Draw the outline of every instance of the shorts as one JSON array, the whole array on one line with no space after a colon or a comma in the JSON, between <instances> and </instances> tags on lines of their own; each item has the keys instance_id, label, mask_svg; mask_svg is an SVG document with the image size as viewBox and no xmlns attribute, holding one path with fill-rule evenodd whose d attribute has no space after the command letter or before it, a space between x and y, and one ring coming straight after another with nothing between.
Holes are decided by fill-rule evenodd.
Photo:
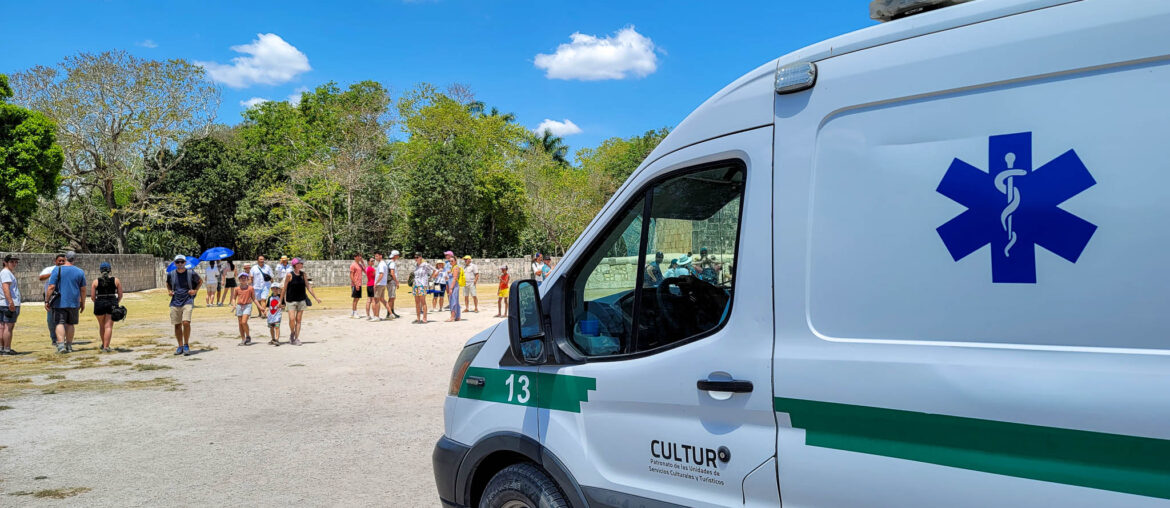
<instances>
[{"instance_id":1,"label":"shorts","mask_svg":"<svg viewBox=\"0 0 1170 508\"><path fill-rule=\"evenodd\" d=\"M303 300L299 301L286 301L286 310L293 312L301 311L302 313L307 307L307 300Z\"/></svg>"},{"instance_id":2,"label":"shorts","mask_svg":"<svg viewBox=\"0 0 1170 508\"><path fill-rule=\"evenodd\" d=\"M351 298L356 299L360 299L362 295L362 291L360 286L351 286Z\"/></svg>"},{"instance_id":3,"label":"shorts","mask_svg":"<svg viewBox=\"0 0 1170 508\"><path fill-rule=\"evenodd\" d=\"M170 318L172 325L178 325L184 322L190 322L192 317L193 304L187 304L180 307L170 307Z\"/></svg>"},{"instance_id":4,"label":"shorts","mask_svg":"<svg viewBox=\"0 0 1170 508\"><path fill-rule=\"evenodd\" d=\"M234 278L227 278L224 283L224 288L227 289L233 288L237 287L236 279Z\"/></svg>"},{"instance_id":5,"label":"shorts","mask_svg":"<svg viewBox=\"0 0 1170 508\"><path fill-rule=\"evenodd\" d=\"M262 290L257 288L255 291L255 297L256 301L265 302L269 296L270 290L266 288Z\"/></svg>"},{"instance_id":6,"label":"shorts","mask_svg":"<svg viewBox=\"0 0 1170 508\"><path fill-rule=\"evenodd\" d=\"M370 285L369 284L366 288L367 297L372 298L373 298L375 293L374 286Z\"/></svg>"},{"instance_id":7,"label":"shorts","mask_svg":"<svg viewBox=\"0 0 1170 508\"><path fill-rule=\"evenodd\" d=\"M0 309L0 323L16 323L19 316L21 310L21 306L14 306L14 310L11 311L7 309L7 305Z\"/></svg>"},{"instance_id":8,"label":"shorts","mask_svg":"<svg viewBox=\"0 0 1170 508\"><path fill-rule=\"evenodd\" d=\"M210 290L213 289L218 290L220 287L220 283L218 279L210 279L205 282L205 287Z\"/></svg>"},{"instance_id":9,"label":"shorts","mask_svg":"<svg viewBox=\"0 0 1170 508\"><path fill-rule=\"evenodd\" d=\"M113 310L117 305L117 298L102 297L98 297L94 304L94 309L93 313L95 316L110 315L112 314Z\"/></svg>"},{"instance_id":10,"label":"shorts","mask_svg":"<svg viewBox=\"0 0 1170 508\"><path fill-rule=\"evenodd\" d=\"M387 286L383 285L377 285L375 288L375 297L378 298L383 298L385 294Z\"/></svg>"},{"instance_id":11,"label":"shorts","mask_svg":"<svg viewBox=\"0 0 1170 508\"><path fill-rule=\"evenodd\" d=\"M396 297L397 285L393 284L389 284L385 287L387 287L387 297L390 299L395 299Z\"/></svg>"},{"instance_id":12,"label":"shorts","mask_svg":"<svg viewBox=\"0 0 1170 508\"><path fill-rule=\"evenodd\" d=\"M77 325L79 321L79 308L53 308L53 324Z\"/></svg>"},{"instance_id":13,"label":"shorts","mask_svg":"<svg viewBox=\"0 0 1170 508\"><path fill-rule=\"evenodd\" d=\"M510 289L508 288L504 288L506 289L499 289L498 292L498 297L501 298L508 298L509 296Z\"/></svg>"},{"instance_id":14,"label":"shorts","mask_svg":"<svg viewBox=\"0 0 1170 508\"><path fill-rule=\"evenodd\" d=\"M242 304L244 305L237 304L235 307L235 314L237 317L250 316L252 308L252 304Z\"/></svg>"},{"instance_id":15,"label":"shorts","mask_svg":"<svg viewBox=\"0 0 1170 508\"><path fill-rule=\"evenodd\" d=\"M439 291L444 294L447 292L447 284L443 283L439 283Z\"/></svg>"},{"instance_id":16,"label":"shorts","mask_svg":"<svg viewBox=\"0 0 1170 508\"><path fill-rule=\"evenodd\" d=\"M464 295L472 297L477 297L477 290L474 284L469 283L465 287L461 289Z\"/></svg>"},{"instance_id":17,"label":"shorts","mask_svg":"<svg viewBox=\"0 0 1170 508\"><path fill-rule=\"evenodd\" d=\"M412 289L412 295L416 297L425 297L427 294L427 287L420 285L415 285Z\"/></svg>"},{"instance_id":18,"label":"shorts","mask_svg":"<svg viewBox=\"0 0 1170 508\"><path fill-rule=\"evenodd\" d=\"M279 328L281 324L281 323L280 319L275 321L268 321L268 327L271 328Z\"/></svg>"}]
</instances>

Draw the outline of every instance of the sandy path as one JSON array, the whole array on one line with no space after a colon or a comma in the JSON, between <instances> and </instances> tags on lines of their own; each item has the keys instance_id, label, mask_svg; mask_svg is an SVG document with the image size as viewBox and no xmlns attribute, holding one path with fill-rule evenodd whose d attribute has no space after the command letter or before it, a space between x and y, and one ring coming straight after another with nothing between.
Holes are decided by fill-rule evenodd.
<instances>
[{"instance_id":1,"label":"sandy path","mask_svg":"<svg viewBox=\"0 0 1170 508\"><path fill-rule=\"evenodd\" d=\"M234 322L226 309L197 309L193 339L218 348L186 358L168 356L147 361L173 369L147 372L107 369L70 373L70 379L113 378L120 380L171 376L179 382L181 391L149 390L28 395L4 402L13 407L0 414L0 505L156 506L161 505L312 506L438 506L429 455L442 430L442 402L454 360L466 338L494 323L494 303L460 323L445 323L446 313L430 314L440 322L412 325L409 317L396 321L372 323L348 318L348 310L314 310L307 313L302 347L265 345L257 318L252 320L256 346L236 347ZM61 501L9 495L14 492L87 486L93 490ZM402 316L414 316L410 308L398 310Z\"/></svg>"}]
</instances>

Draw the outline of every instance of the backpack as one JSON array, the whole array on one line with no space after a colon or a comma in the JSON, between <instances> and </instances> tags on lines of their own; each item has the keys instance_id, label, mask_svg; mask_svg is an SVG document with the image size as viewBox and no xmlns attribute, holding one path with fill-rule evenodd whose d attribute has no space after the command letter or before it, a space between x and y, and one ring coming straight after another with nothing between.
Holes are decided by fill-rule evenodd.
<instances>
[{"instance_id":1,"label":"backpack","mask_svg":"<svg viewBox=\"0 0 1170 508\"><path fill-rule=\"evenodd\" d=\"M176 288L178 279L178 274L177 270L168 274L168 280L170 284L171 289L173 290ZM193 277L192 270L186 270L185 273L189 292L193 289Z\"/></svg>"}]
</instances>

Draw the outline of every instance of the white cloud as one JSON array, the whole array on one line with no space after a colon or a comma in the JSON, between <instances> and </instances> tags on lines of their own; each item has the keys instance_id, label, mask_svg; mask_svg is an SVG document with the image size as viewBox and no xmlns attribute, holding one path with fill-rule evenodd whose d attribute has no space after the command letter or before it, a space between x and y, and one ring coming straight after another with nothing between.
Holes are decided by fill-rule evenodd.
<instances>
[{"instance_id":1,"label":"white cloud","mask_svg":"<svg viewBox=\"0 0 1170 508\"><path fill-rule=\"evenodd\" d=\"M632 25L620 30L612 36L600 37L578 33L572 33L570 43L559 45L553 54L537 54L534 61L536 67L546 71L546 77L551 79L580 80L586 81L612 79L623 79L629 77L644 77L656 71L657 67L656 47L651 39L638 33Z\"/></svg>"},{"instance_id":2,"label":"white cloud","mask_svg":"<svg viewBox=\"0 0 1170 508\"><path fill-rule=\"evenodd\" d=\"M258 34L257 39L248 44L232 46L233 51L247 55L233 58L231 64L196 61L195 63L205 68L212 80L234 88L242 88L255 84L280 84L290 81L298 75L311 70L307 56L276 34Z\"/></svg>"},{"instance_id":3,"label":"white cloud","mask_svg":"<svg viewBox=\"0 0 1170 508\"><path fill-rule=\"evenodd\" d=\"M582 129L567 118L562 121L557 121L549 119L544 119L533 131L538 134L543 134L546 130L550 132L554 135L560 137L581 133Z\"/></svg>"},{"instance_id":4,"label":"white cloud","mask_svg":"<svg viewBox=\"0 0 1170 508\"><path fill-rule=\"evenodd\" d=\"M159 45L150 39L147 39L136 43L136 45L147 48L157 48Z\"/></svg>"},{"instance_id":5,"label":"white cloud","mask_svg":"<svg viewBox=\"0 0 1170 508\"><path fill-rule=\"evenodd\" d=\"M301 101L302 94L309 91L308 87L299 87L292 92L287 98L288 102L294 107L297 107Z\"/></svg>"},{"instance_id":6,"label":"white cloud","mask_svg":"<svg viewBox=\"0 0 1170 508\"><path fill-rule=\"evenodd\" d=\"M251 108L255 106L268 101L269 100L261 97L253 97L247 100L240 101L240 105L246 108Z\"/></svg>"}]
</instances>

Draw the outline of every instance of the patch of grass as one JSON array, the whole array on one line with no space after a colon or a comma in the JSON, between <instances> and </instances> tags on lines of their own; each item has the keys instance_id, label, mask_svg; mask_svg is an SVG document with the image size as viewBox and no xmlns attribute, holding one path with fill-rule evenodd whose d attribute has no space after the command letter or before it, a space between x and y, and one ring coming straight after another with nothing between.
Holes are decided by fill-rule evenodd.
<instances>
[{"instance_id":1,"label":"patch of grass","mask_svg":"<svg viewBox=\"0 0 1170 508\"><path fill-rule=\"evenodd\" d=\"M305 367L305 364L298 363L296 364L291 364L287 366L291 367Z\"/></svg>"},{"instance_id":2,"label":"patch of grass","mask_svg":"<svg viewBox=\"0 0 1170 508\"><path fill-rule=\"evenodd\" d=\"M5 410L9 410L14 408L12 406L4 405L0 405L0 411Z\"/></svg>"},{"instance_id":3,"label":"patch of grass","mask_svg":"<svg viewBox=\"0 0 1170 508\"><path fill-rule=\"evenodd\" d=\"M49 478L48 476L40 475L42 476L38 476L34 477L34 480L44 480Z\"/></svg>"},{"instance_id":4,"label":"patch of grass","mask_svg":"<svg viewBox=\"0 0 1170 508\"><path fill-rule=\"evenodd\" d=\"M148 380L133 380L125 382L116 382L105 380L90 380L86 381L64 380L48 385L39 387L42 394L49 395L63 393L89 391L100 392L121 389L135 389L164 388L177 386L177 381L170 377L158 377Z\"/></svg>"},{"instance_id":5,"label":"patch of grass","mask_svg":"<svg viewBox=\"0 0 1170 508\"><path fill-rule=\"evenodd\" d=\"M47 489L33 492L31 491L23 491L13 492L8 495L12 496L31 496L37 498L60 499L64 499L85 493L93 490L88 487L70 487L68 488Z\"/></svg>"},{"instance_id":6,"label":"patch of grass","mask_svg":"<svg viewBox=\"0 0 1170 508\"><path fill-rule=\"evenodd\" d=\"M132 365L132 361L118 359L116 360L112 360L105 363L105 366L125 366Z\"/></svg>"},{"instance_id":7,"label":"patch of grass","mask_svg":"<svg viewBox=\"0 0 1170 508\"><path fill-rule=\"evenodd\" d=\"M172 369L172 367L164 365L154 364L143 363L139 364L135 364L131 369L138 371L144 371L165 370Z\"/></svg>"},{"instance_id":8,"label":"patch of grass","mask_svg":"<svg viewBox=\"0 0 1170 508\"><path fill-rule=\"evenodd\" d=\"M204 359L196 357L191 357L193 358L186 358L185 361L201 361Z\"/></svg>"}]
</instances>

